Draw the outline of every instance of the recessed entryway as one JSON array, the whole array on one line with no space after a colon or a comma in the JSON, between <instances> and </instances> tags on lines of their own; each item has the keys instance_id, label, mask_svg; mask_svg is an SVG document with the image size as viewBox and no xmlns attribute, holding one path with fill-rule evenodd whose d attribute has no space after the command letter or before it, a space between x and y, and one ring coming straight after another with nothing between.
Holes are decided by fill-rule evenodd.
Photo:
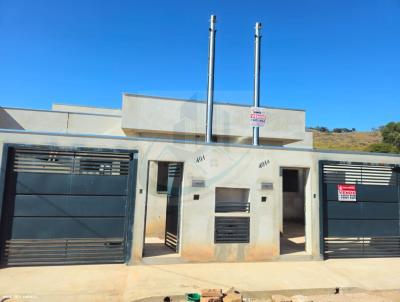
<instances>
[{"instance_id":1,"label":"recessed entryway","mask_svg":"<svg viewBox=\"0 0 400 302\"><path fill-rule=\"evenodd\" d=\"M148 168L147 193L146 200L146 212L145 235L143 253L143 258L177 257L179 250L180 206L182 186L183 164L178 162L149 161Z\"/></svg>"},{"instance_id":2,"label":"recessed entryway","mask_svg":"<svg viewBox=\"0 0 400 302\"><path fill-rule=\"evenodd\" d=\"M308 169L302 168L281 168L282 184L282 220L280 236L280 255L305 255L306 248L305 223L306 219L305 214L305 206L306 186L308 174Z\"/></svg>"}]
</instances>

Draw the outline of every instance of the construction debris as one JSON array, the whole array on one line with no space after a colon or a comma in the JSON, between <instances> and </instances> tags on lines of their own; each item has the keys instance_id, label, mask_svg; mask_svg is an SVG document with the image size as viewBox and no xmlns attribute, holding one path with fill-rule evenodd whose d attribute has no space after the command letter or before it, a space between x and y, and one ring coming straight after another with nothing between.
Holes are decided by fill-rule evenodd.
<instances>
[{"instance_id":1,"label":"construction debris","mask_svg":"<svg viewBox=\"0 0 400 302\"><path fill-rule=\"evenodd\" d=\"M233 288L229 289L223 297L223 302L242 302L243 298L241 293L240 292L236 290L232 287Z\"/></svg>"},{"instance_id":2,"label":"construction debris","mask_svg":"<svg viewBox=\"0 0 400 302\"><path fill-rule=\"evenodd\" d=\"M222 298L220 297L201 297L200 302L222 302Z\"/></svg>"},{"instance_id":3,"label":"construction debris","mask_svg":"<svg viewBox=\"0 0 400 302\"><path fill-rule=\"evenodd\" d=\"M230 288L226 293L222 293L222 289L204 289L201 291L201 295L194 293L186 294L186 300L192 302L196 301L205 302L243 302L243 297L242 295L239 291L234 288Z\"/></svg>"},{"instance_id":4,"label":"construction debris","mask_svg":"<svg viewBox=\"0 0 400 302\"><path fill-rule=\"evenodd\" d=\"M223 296L222 289L203 289L201 292L201 296L204 297L221 297Z\"/></svg>"},{"instance_id":5,"label":"construction debris","mask_svg":"<svg viewBox=\"0 0 400 302\"><path fill-rule=\"evenodd\" d=\"M201 302L222 302L222 300L223 294L221 289L205 289L201 291Z\"/></svg>"}]
</instances>

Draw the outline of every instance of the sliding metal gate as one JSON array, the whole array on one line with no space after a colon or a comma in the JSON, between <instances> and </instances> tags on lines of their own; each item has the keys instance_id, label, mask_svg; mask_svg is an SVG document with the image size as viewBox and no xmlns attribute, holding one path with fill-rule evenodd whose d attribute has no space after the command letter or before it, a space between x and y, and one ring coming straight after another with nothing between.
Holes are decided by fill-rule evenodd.
<instances>
[{"instance_id":1,"label":"sliding metal gate","mask_svg":"<svg viewBox=\"0 0 400 302\"><path fill-rule=\"evenodd\" d=\"M0 259L3 266L30 265L106 263L125 262L128 242L127 233L132 208L128 199L128 185L134 186L134 177L129 179L130 171L135 171L131 153L80 150L75 152L56 149L18 148L9 148L6 182L1 223Z\"/></svg>"},{"instance_id":2,"label":"sliding metal gate","mask_svg":"<svg viewBox=\"0 0 400 302\"><path fill-rule=\"evenodd\" d=\"M322 222L323 232L323 245L325 258L370 257L393 257L400 256L399 201L399 194L400 179L398 166L359 163L320 161L323 218Z\"/></svg>"}]
</instances>

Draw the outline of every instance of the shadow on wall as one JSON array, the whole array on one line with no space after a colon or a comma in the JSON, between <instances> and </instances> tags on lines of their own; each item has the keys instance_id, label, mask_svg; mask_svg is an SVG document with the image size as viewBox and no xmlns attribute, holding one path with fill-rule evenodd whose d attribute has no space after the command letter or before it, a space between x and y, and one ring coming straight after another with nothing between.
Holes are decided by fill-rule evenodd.
<instances>
[{"instance_id":1,"label":"shadow on wall","mask_svg":"<svg viewBox=\"0 0 400 302\"><path fill-rule=\"evenodd\" d=\"M4 108L0 107L0 128L5 129L11 129L24 130L24 128L9 114L7 112Z\"/></svg>"},{"instance_id":2,"label":"shadow on wall","mask_svg":"<svg viewBox=\"0 0 400 302\"><path fill-rule=\"evenodd\" d=\"M174 131L173 138L176 139L182 139L182 135L176 135L177 132L185 132L192 127L190 126L193 125L197 123L197 111L198 110L193 110L193 107L192 103L188 103L184 102L182 106L180 112L179 120L174 126ZM190 136L186 136L185 133L183 138L184 140L188 139L191 139ZM195 108L197 109L197 107L194 107Z\"/></svg>"}]
</instances>

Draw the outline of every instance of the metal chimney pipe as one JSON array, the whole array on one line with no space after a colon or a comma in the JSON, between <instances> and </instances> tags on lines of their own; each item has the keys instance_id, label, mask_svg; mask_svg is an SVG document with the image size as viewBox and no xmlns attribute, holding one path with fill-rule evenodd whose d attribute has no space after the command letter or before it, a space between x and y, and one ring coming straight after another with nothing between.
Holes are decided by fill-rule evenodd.
<instances>
[{"instance_id":1,"label":"metal chimney pipe","mask_svg":"<svg viewBox=\"0 0 400 302\"><path fill-rule=\"evenodd\" d=\"M253 99L254 97L254 102L253 106L255 107L259 107L260 103L260 60L261 52L260 54L261 48L261 23L257 22L255 26L255 53L254 60L255 58L254 65L254 92ZM259 146L259 127L253 127L253 145L257 146L258 144Z\"/></svg>"},{"instance_id":2,"label":"metal chimney pipe","mask_svg":"<svg viewBox=\"0 0 400 302\"><path fill-rule=\"evenodd\" d=\"M216 29L215 31L216 15L211 15L210 19L209 38L209 45L208 68L208 81L207 94L206 129L206 134L205 141L208 143L212 142L212 137L213 115L213 109L214 87L214 74L215 52L215 37Z\"/></svg>"}]
</instances>

